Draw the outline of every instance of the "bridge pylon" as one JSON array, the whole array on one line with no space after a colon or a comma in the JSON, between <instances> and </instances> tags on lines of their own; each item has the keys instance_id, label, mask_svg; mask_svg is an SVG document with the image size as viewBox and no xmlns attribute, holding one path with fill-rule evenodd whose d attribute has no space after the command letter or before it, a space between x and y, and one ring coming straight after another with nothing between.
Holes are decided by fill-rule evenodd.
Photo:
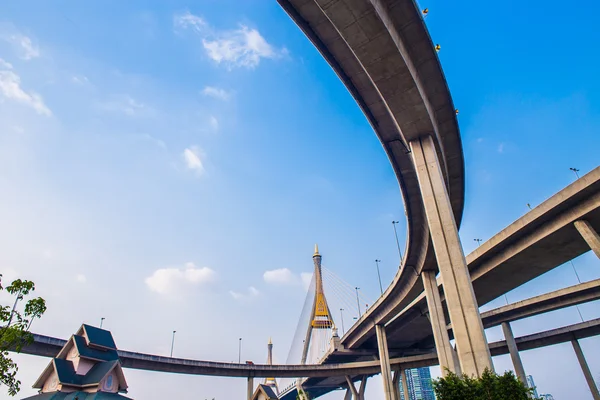
<instances>
[{"instance_id":1,"label":"bridge pylon","mask_svg":"<svg viewBox=\"0 0 600 400\"><path fill-rule=\"evenodd\" d=\"M315 292L313 303L311 310L311 315L307 329L302 353L301 364L306 364L308 354L312 336L315 331L326 330L332 330L334 324L324 291L323 284L321 262L322 258L319 252L317 243L315 245L315 250L313 256L314 270Z\"/></svg>"}]
</instances>

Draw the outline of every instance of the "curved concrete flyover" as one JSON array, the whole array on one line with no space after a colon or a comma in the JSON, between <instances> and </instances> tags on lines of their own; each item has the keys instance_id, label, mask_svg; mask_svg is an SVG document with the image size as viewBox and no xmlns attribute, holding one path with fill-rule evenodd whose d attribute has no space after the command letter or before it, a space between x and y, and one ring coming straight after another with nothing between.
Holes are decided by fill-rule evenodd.
<instances>
[{"instance_id":1,"label":"curved concrete flyover","mask_svg":"<svg viewBox=\"0 0 600 400\"><path fill-rule=\"evenodd\" d=\"M118 350L120 360L124 368L197 375L236 377L307 377L324 378L363 375L372 375L380 372L380 365L378 360L336 364L314 365L282 365L240 364L173 358L134 352ZM595 319L590 321L516 338L519 350L527 350L551 345L569 341L574 338L580 339L600 334L600 319ZM34 334L34 343L23 348L22 353L41 356L54 357L66 342L65 340ZM398 357L390 359L391 364L396 368L413 368L437 365L437 354L432 352L427 354L404 357ZM493 355L500 355L508 353L505 340L488 344Z\"/></svg>"},{"instance_id":2,"label":"curved concrete flyover","mask_svg":"<svg viewBox=\"0 0 600 400\"><path fill-rule=\"evenodd\" d=\"M570 342L574 339L582 339L594 336L600 335L600 319L592 320L559 328L519 337L515 339L519 351L524 351L563 343ZM347 381L333 374L327 378L309 378L303 382L303 388L311 394L318 394L319 396L337 389L345 387ZM438 365L437 353L432 352L422 355L389 359L395 369L406 369L422 367L428 367ZM489 348L492 356L496 356L510 354L506 340L490 343ZM294 388L289 392L285 392L280 398L283 400L291 400L295 399ZM355 381L360 377L360 375L352 376Z\"/></svg>"},{"instance_id":3,"label":"curved concrete flyover","mask_svg":"<svg viewBox=\"0 0 600 400\"><path fill-rule=\"evenodd\" d=\"M425 215L424 204L410 143L426 137L432 137L456 225L460 225L464 204L464 160L455 109L439 60L419 10L413 0L277 0L280 4L311 41L343 82L362 110L383 145L397 177L403 198L407 219L407 243L402 264L392 282L385 292L346 334L344 340L350 347L375 333L375 324L384 324L409 304L424 289L419 274L424 270L438 270L431 244L428 223Z\"/></svg>"},{"instance_id":4,"label":"curved concrete flyover","mask_svg":"<svg viewBox=\"0 0 600 400\"><path fill-rule=\"evenodd\" d=\"M555 194L482 244L473 252L466 257L476 298L480 306L525 283L589 251L590 247L574 226L575 221L584 220L600 233L600 166L593 170ZM425 348L427 352L431 343L431 325L427 317L427 306L425 294L421 292L412 298L410 303L391 318L386 326L390 348L401 349L414 349ZM354 326L353 329L362 331L363 335L358 339L345 335L342 339L342 344L348 349L377 349L375 336L369 333L369 320L362 321L363 326ZM438 282L444 311L447 315L443 286Z\"/></svg>"},{"instance_id":5,"label":"curved concrete flyover","mask_svg":"<svg viewBox=\"0 0 600 400\"><path fill-rule=\"evenodd\" d=\"M521 319L579 304L600 299L600 279L598 279L548 293L494 309L481 314L483 324L486 328ZM416 345L394 348L390 348L390 353L397 357L405 357L411 355L417 356L431 353L434 349L434 343L428 319L414 307L402 316L410 328L402 331L406 338L406 343L419 343ZM324 363L340 363L370 360L376 357L376 350L359 349L331 352L324 358ZM344 384L344 379L331 377L326 380L318 378L310 378L305 383L305 388L310 389L314 384L321 388L313 392L323 394L322 390L327 386L338 387ZM412 329L420 330L420 336L429 329L429 335L425 338L419 336L419 340L411 339L413 333ZM498 353L497 345L489 344L492 356L505 353ZM451 329L450 325L446 328Z\"/></svg>"}]
</instances>

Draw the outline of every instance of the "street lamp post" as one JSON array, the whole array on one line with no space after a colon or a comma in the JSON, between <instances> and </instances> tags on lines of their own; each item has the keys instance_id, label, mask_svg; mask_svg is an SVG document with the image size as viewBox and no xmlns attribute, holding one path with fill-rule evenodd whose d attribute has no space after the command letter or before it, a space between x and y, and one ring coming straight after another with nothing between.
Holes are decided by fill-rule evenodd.
<instances>
[{"instance_id":1,"label":"street lamp post","mask_svg":"<svg viewBox=\"0 0 600 400\"><path fill-rule=\"evenodd\" d=\"M176 331L174 330L172 333L172 343L171 348L170 355L171 359L173 355L174 341Z\"/></svg>"},{"instance_id":2,"label":"street lamp post","mask_svg":"<svg viewBox=\"0 0 600 400\"><path fill-rule=\"evenodd\" d=\"M238 357L238 363L241 363L241 354L242 342L242 338L239 338L239 342Z\"/></svg>"},{"instance_id":3,"label":"street lamp post","mask_svg":"<svg viewBox=\"0 0 600 400\"><path fill-rule=\"evenodd\" d=\"M383 291L382 286L380 273L379 264L382 261L378 259L375 260L377 271L378 277L381 294L383 294Z\"/></svg>"},{"instance_id":4,"label":"street lamp post","mask_svg":"<svg viewBox=\"0 0 600 400\"><path fill-rule=\"evenodd\" d=\"M397 244L397 248L400 260L400 265L402 262L402 256L399 243L396 226L399 222L400 221L392 221L393 226L395 235L395 239Z\"/></svg>"},{"instance_id":5,"label":"street lamp post","mask_svg":"<svg viewBox=\"0 0 600 400\"><path fill-rule=\"evenodd\" d=\"M569 168L570 170L574 172L577 178L578 179L579 179L579 175L578 173L580 170L576 168Z\"/></svg>"},{"instance_id":6,"label":"street lamp post","mask_svg":"<svg viewBox=\"0 0 600 400\"><path fill-rule=\"evenodd\" d=\"M344 309L342 308L340 308L341 319L342 333L342 337L345 334L344 321L343 317L343 313Z\"/></svg>"},{"instance_id":7,"label":"street lamp post","mask_svg":"<svg viewBox=\"0 0 600 400\"><path fill-rule=\"evenodd\" d=\"M359 287L355 287L357 303L359 315L360 318L362 316L360 306L358 291L360 289Z\"/></svg>"},{"instance_id":8,"label":"street lamp post","mask_svg":"<svg viewBox=\"0 0 600 400\"><path fill-rule=\"evenodd\" d=\"M476 242L477 242L478 246L479 247L482 241L482 239L479 239L477 238L473 240Z\"/></svg>"},{"instance_id":9,"label":"street lamp post","mask_svg":"<svg viewBox=\"0 0 600 400\"><path fill-rule=\"evenodd\" d=\"M103 322L105 319L106 318L102 317L101 318L100 328L102 328L103 324Z\"/></svg>"}]
</instances>

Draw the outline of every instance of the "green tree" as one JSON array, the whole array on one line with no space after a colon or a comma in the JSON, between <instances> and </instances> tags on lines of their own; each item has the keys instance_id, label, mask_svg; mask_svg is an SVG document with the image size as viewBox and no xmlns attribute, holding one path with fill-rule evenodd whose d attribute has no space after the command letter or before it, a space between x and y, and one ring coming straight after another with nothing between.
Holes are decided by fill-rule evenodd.
<instances>
[{"instance_id":1,"label":"green tree","mask_svg":"<svg viewBox=\"0 0 600 400\"><path fill-rule=\"evenodd\" d=\"M480 378L473 378L465 375L461 376L448 372L446 376L432 382L437 400L533 400L533 389L529 388L515 377L511 370L502 375L498 375L487 368Z\"/></svg>"},{"instance_id":2,"label":"green tree","mask_svg":"<svg viewBox=\"0 0 600 400\"><path fill-rule=\"evenodd\" d=\"M20 352L24 345L30 344L34 339L30 332L31 325L36 318L40 318L46 310L46 305L45 300L41 297L26 299L35 289L35 284L31 281L16 279L10 285L5 288L2 285L2 274L0 274L0 291L4 290L14 297L14 303L7 305L0 305L0 385L7 385L9 395L14 396L20 391L20 382L16 377L18 366L9 356L9 351L13 351Z\"/></svg>"}]
</instances>

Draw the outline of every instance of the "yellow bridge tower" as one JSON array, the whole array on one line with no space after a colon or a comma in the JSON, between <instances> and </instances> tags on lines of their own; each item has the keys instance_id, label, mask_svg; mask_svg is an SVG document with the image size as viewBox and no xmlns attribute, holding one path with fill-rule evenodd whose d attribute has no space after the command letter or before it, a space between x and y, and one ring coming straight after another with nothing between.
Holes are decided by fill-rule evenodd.
<instances>
[{"instance_id":1,"label":"yellow bridge tower","mask_svg":"<svg viewBox=\"0 0 600 400\"><path fill-rule=\"evenodd\" d=\"M319 255L318 245L315 244L315 250L313 256L314 270L315 292L309 325L308 326L304 343L301 364L305 364L307 357L312 335L314 330L319 330L332 329L334 325L331 313L327 303L323 287L321 260L322 258L320 254Z\"/></svg>"}]
</instances>

